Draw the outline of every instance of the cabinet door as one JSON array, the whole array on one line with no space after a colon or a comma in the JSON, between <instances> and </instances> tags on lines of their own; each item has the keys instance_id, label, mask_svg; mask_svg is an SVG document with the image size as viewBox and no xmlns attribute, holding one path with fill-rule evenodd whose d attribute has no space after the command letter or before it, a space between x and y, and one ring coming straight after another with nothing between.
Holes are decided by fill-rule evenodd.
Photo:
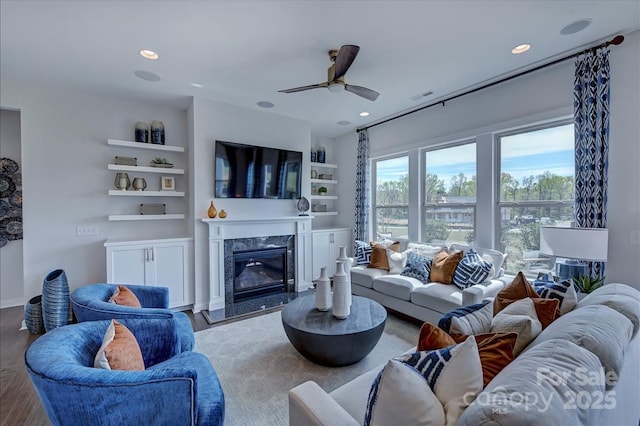
<instances>
[{"instance_id":1,"label":"cabinet door","mask_svg":"<svg viewBox=\"0 0 640 426\"><path fill-rule=\"evenodd\" d=\"M331 232L312 232L312 269L313 273L312 278L314 280L320 276L320 267L327 267L327 275L332 277L335 272L335 262L330 262L330 241Z\"/></svg>"},{"instance_id":2,"label":"cabinet door","mask_svg":"<svg viewBox=\"0 0 640 426\"><path fill-rule=\"evenodd\" d=\"M147 283L146 270L146 264L150 261L147 247L141 246L125 246L121 247L109 248L107 252L107 282L117 284L132 284L143 285Z\"/></svg>"},{"instance_id":3,"label":"cabinet door","mask_svg":"<svg viewBox=\"0 0 640 426\"><path fill-rule=\"evenodd\" d=\"M331 252L332 259L335 260L339 255L339 248L344 245L347 257L352 257L353 255L351 248L351 236L349 230L341 230L332 232L333 236L333 242Z\"/></svg>"},{"instance_id":4,"label":"cabinet door","mask_svg":"<svg viewBox=\"0 0 640 426\"><path fill-rule=\"evenodd\" d=\"M169 307L173 307L185 305L185 270L187 263L187 248L186 243L162 244L155 245L151 248L152 252L152 269L148 283L150 285L155 285L169 288Z\"/></svg>"}]
</instances>

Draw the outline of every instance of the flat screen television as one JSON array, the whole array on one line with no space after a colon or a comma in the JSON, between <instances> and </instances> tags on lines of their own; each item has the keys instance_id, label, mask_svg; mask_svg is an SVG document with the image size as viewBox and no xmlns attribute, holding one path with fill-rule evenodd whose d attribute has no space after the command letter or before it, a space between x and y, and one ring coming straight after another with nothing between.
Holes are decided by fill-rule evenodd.
<instances>
[{"instance_id":1,"label":"flat screen television","mask_svg":"<svg viewBox=\"0 0 640 426\"><path fill-rule=\"evenodd\" d=\"M301 188L302 152L292 151L282 149L254 146L231 142L216 140L215 147L215 198L295 199L300 198Z\"/></svg>"}]
</instances>

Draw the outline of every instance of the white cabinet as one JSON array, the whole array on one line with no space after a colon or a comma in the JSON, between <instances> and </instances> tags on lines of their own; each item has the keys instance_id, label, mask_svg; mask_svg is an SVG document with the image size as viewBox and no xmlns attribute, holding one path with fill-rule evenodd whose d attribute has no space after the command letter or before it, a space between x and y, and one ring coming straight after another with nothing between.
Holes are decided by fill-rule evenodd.
<instances>
[{"instance_id":1,"label":"white cabinet","mask_svg":"<svg viewBox=\"0 0 640 426\"><path fill-rule=\"evenodd\" d=\"M335 204L333 200L337 200L336 190L338 182L335 175L337 168L337 164L312 162L311 165L312 176L310 180L311 186L311 193L310 198L312 215L317 216L322 216L337 215L338 213L335 209ZM326 192L321 190L322 187Z\"/></svg>"},{"instance_id":2,"label":"white cabinet","mask_svg":"<svg viewBox=\"0 0 640 426\"><path fill-rule=\"evenodd\" d=\"M312 262L313 280L317 279L320 275L320 267L327 267L327 274L331 277L335 274L336 268L336 260L339 254L339 248L342 246L346 247L347 255L351 257L351 229L347 228L338 228L334 229L312 230L312 247L313 253Z\"/></svg>"},{"instance_id":3,"label":"white cabinet","mask_svg":"<svg viewBox=\"0 0 640 426\"><path fill-rule=\"evenodd\" d=\"M169 287L169 308L177 307L192 304L189 285L189 262L192 238L177 238L172 239L137 241L109 241L105 242L107 258L107 282L117 284L132 284Z\"/></svg>"}]
</instances>

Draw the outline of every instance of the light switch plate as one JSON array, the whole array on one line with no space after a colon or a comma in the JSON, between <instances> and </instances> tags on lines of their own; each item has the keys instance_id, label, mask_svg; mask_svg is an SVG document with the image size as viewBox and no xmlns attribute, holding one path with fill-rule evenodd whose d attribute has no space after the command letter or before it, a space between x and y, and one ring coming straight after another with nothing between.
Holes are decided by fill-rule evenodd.
<instances>
[{"instance_id":1,"label":"light switch plate","mask_svg":"<svg viewBox=\"0 0 640 426\"><path fill-rule=\"evenodd\" d=\"M76 229L76 236L80 237L93 236L97 236L98 234L98 227L96 226L77 226Z\"/></svg>"}]
</instances>

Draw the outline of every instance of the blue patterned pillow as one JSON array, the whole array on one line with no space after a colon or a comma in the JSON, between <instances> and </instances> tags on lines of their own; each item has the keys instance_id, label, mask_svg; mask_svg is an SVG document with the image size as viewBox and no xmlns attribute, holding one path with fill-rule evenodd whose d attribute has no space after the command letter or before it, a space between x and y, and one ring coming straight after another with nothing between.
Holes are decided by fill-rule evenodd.
<instances>
[{"instance_id":1,"label":"blue patterned pillow","mask_svg":"<svg viewBox=\"0 0 640 426\"><path fill-rule=\"evenodd\" d=\"M433 258L428 258L417 253L409 251L407 254L407 260L406 265L403 270L401 274L402 275L414 278L419 280L425 284L429 282L429 277Z\"/></svg>"},{"instance_id":2,"label":"blue patterned pillow","mask_svg":"<svg viewBox=\"0 0 640 426\"><path fill-rule=\"evenodd\" d=\"M470 248L460 261L456 267L453 278L453 284L462 289L478 284L485 281L491 272L492 264L486 261L479 256L475 249Z\"/></svg>"},{"instance_id":3,"label":"blue patterned pillow","mask_svg":"<svg viewBox=\"0 0 640 426\"><path fill-rule=\"evenodd\" d=\"M562 315L572 310L577 305L577 294L570 279L564 280L556 283L549 275L544 275L533 281L533 286L536 292L541 298L550 299L557 299L559 302L559 308Z\"/></svg>"},{"instance_id":4,"label":"blue patterned pillow","mask_svg":"<svg viewBox=\"0 0 640 426\"><path fill-rule=\"evenodd\" d=\"M355 249L356 265L369 265L370 261L372 250L370 243L362 241L356 240L355 243Z\"/></svg>"},{"instance_id":5,"label":"blue patterned pillow","mask_svg":"<svg viewBox=\"0 0 640 426\"><path fill-rule=\"evenodd\" d=\"M464 318L468 316L472 316L478 311L479 311L491 302L487 300L480 303L466 306L450 311L444 314L440 319L438 323L438 327L448 333L451 333L451 324L453 318Z\"/></svg>"}]
</instances>

